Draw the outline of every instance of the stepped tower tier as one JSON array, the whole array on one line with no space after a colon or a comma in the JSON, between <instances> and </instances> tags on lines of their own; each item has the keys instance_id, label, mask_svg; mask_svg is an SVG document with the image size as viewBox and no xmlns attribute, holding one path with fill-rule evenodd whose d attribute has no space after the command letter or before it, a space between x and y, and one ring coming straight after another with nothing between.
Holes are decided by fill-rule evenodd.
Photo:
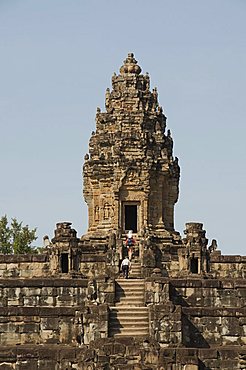
<instances>
[{"instance_id":1,"label":"stepped tower tier","mask_svg":"<svg viewBox=\"0 0 246 370\"><path fill-rule=\"evenodd\" d=\"M131 52L120 69L120 75L114 74L112 78L112 89L106 89L105 106L106 111L102 112L98 107L96 117L96 131L92 133L89 144L89 154L86 155L83 169L84 185L84 196L89 210L89 234L97 232L119 231L123 234L130 230L137 234L142 230L146 230L157 235L167 236L175 233L174 224L174 206L178 199L180 170L177 158L173 158L173 141L169 129L166 134L166 117L160 104L159 106L157 88L150 90L150 79L148 74L141 74L141 69Z\"/></svg>"}]
</instances>

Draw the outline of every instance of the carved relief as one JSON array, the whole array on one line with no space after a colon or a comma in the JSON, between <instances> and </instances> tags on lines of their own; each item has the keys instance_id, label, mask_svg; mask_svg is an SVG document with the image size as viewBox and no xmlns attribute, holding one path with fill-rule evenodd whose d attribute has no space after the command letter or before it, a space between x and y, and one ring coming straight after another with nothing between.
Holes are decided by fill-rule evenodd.
<instances>
[{"instance_id":1,"label":"carved relief","mask_svg":"<svg viewBox=\"0 0 246 370\"><path fill-rule=\"evenodd\" d=\"M98 222L99 220L99 216L100 210L99 206L95 206L94 211L94 220Z\"/></svg>"},{"instance_id":2,"label":"carved relief","mask_svg":"<svg viewBox=\"0 0 246 370\"><path fill-rule=\"evenodd\" d=\"M110 206L107 202L106 204L105 202L103 210L104 211L103 216L104 220L108 220L110 217Z\"/></svg>"}]
</instances>

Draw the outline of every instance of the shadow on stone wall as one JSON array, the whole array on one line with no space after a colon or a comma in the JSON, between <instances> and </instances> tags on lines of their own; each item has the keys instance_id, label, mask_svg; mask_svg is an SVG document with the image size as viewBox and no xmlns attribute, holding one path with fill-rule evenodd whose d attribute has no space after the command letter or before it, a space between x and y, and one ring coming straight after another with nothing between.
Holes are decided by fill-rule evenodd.
<instances>
[{"instance_id":1,"label":"shadow on stone wall","mask_svg":"<svg viewBox=\"0 0 246 370\"><path fill-rule=\"evenodd\" d=\"M169 297L170 301L174 303L176 305L181 305L183 307L188 307L189 305L184 298L180 292L170 283L169 290Z\"/></svg>"},{"instance_id":2,"label":"shadow on stone wall","mask_svg":"<svg viewBox=\"0 0 246 370\"><path fill-rule=\"evenodd\" d=\"M208 343L198 329L190 320L186 315L182 314L182 333L183 343L186 347L191 348L210 348L209 344Z\"/></svg>"}]
</instances>

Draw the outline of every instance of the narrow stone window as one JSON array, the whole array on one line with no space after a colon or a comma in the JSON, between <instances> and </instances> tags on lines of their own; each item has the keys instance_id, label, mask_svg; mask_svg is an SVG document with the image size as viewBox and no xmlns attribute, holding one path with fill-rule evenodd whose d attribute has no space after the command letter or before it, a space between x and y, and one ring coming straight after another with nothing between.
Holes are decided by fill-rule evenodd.
<instances>
[{"instance_id":1,"label":"narrow stone window","mask_svg":"<svg viewBox=\"0 0 246 370\"><path fill-rule=\"evenodd\" d=\"M198 272L198 258L196 257L194 257L194 253L190 261L190 269L191 273L197 274Z\"/></svg>"},{"instance_id":2,"label":"narrow stone window","mask_svg":"<svg viewBox=\"0 0 246 370\"><path fill-rule=\"evenodd\" d=\"M61 269L62 273L68 273L69 268L68 257L68 253L62 253L61 256Z\"/></svg>"},{"instance_id":3,"label":"narrow stone window","mask_svg":"<svg viewBox=\"0 0 246 370\"><path fill-rule=\"evenodd\" d=\"M125 217L125 231L130 230L131 230L135 233L137 233L137 205L125 205L124 211Z\"/></svg>"}]
</instances>

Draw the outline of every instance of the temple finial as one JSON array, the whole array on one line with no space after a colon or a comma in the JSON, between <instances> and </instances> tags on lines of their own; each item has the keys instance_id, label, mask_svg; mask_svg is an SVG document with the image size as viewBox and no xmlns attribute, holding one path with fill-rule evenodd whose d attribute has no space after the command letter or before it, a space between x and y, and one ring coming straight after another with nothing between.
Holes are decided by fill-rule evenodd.
<instances>
[{"instance_id":1,"label":"temple finial","mask_svg":"<svg viewBox=\"0 0 246 370\"><path fill-rule=\"evenodd\" d=\"M132 53L128 53L128 55L124 62L123 66L121 66L120 71L121 74L125 74L129 73L134 74L140 74L141 72L141 67L137 64L137 60L134 58L134 54Z\"/></svg>"}]
</instances>

